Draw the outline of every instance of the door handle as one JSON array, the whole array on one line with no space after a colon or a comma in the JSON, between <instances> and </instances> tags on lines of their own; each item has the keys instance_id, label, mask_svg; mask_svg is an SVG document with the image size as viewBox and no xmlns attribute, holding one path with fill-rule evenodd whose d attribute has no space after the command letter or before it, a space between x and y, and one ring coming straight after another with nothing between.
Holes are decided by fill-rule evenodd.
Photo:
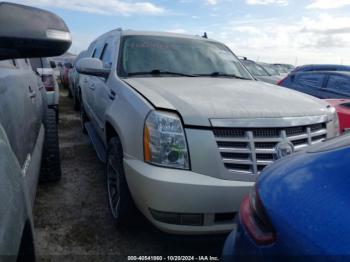
<instances>
[{"instance_id":1,"label":"door handle","mask_svg":"<svg viewBox=\"0 0 350 262\"><path fill-rule=\"evenodd\" d=\"M114 100L116 96L116 95L115 91L111 90L109 90L109 95L108 95L111 100Z\"/></svg>"}]
</instances>

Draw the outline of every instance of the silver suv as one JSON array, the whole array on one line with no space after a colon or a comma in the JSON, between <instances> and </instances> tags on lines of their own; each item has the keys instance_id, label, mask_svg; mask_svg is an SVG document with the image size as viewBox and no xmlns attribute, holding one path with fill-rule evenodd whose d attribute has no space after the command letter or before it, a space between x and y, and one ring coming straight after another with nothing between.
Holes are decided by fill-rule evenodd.
<instances>
[{"instance_id":1,"label":"silver suv","mask_svg":"<svg viewBox=\"0 0 350 262\"><path fill-rule=\"evenodd\" d=\"M199 37L166 33L124 31L119 29L106 33L92 43L87 52L87 57L80 60L77 65L82 91L82 108L81 113L83 130L88 132L99 157L106 163L107 188L111 213L117 226L128 225L133 218L134 204L157 228L170 233L195 234L228 232L234 225L233 220L242 199L254 183L256 176L267 166L279 158L336 135L338 128L338 120L334 109L324 102L301 93L255 81L236 56L224 44Z\"/></svg>"}]
</instances>

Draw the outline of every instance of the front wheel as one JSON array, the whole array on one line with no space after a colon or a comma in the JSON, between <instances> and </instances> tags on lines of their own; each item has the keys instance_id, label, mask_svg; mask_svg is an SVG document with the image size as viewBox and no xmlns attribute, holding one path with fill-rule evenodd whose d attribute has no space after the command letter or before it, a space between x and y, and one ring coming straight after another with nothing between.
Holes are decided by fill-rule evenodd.
<instances>
[{"instance_id":1,"label":"front wheel","mask_svg":"<svg viewBox=\"0 0 350 262\"><path fill-rule=\"evenodd\" d=\"M108 202L111 215L114 223L117 228L120 228L124 226L129 226L135 222L138 214L133 200L129 190L127 182L125 177L123 163L123 153L121 144L117 136L110 139L108 146L108 153L106 171L106 181L108 197Z\"/></svg>"}]
</instances>

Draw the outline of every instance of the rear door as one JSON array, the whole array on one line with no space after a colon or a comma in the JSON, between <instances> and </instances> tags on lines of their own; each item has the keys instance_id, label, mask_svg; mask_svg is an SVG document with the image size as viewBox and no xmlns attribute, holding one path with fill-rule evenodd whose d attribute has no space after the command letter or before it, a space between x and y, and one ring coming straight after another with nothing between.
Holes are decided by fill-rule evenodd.
<instances>
[{"instance_id":1,"label":"rear door","mask_svg":"<svg viewBox=\"0 0 350 262\"><path fill-rule=\"evenodd\" d=\"M294 81L292 85L292 88L298 91L317 97L322 99L327 98L327 90L324 89L325 85L326 75L323 73L308 73L300 72L302 73L297 73L294 78Z\"/></svg>"},{"instance_id":2,"label":"rear door","mask_svg":"<svg viewBox=\"0 0 350 262\"><path fill-rule=\"evenodd\" d=\"M31 165L40 165L40 163L32 163L32 155L37 143L38 136L42 121L42 102L39 91L38 82L32 70L28 60L15 60L11 61L0 61L0 121L6 133L13 152L14 152L25 177L30 175L28 171ZM34 197L35 189L32 189L31 181L36 181L37 177L29 177L25 180L28 180L31 196Z\"/></svg>"},{"instance_id":3,"label":"rear door","mask_svg":"<svg viewBox=\"0 0 350 262\"><path fill-rule=\"evenodd\" d=\"M83 94L84 108L89 117L95 127L96 120L96 117L93 106L94 104L95 89L94 76L86 75L81 75L80 78L80 83L83 90ZM97 42L93 49L91 56L93 58L99 58L101 54L103 47L103 42L102 44L101 41Z\"/></svg>"},{"instance_id":4,"label":"rear door","mask_svg":"<svg viewBox=\"0 0 350 262\"><path fill-rule=\"evenodd\" d=\"M337 99L350 98L350 76L345 75L331 74L328 79L326 87L327 93L328 91L328 97L326 98L335 98Z\"/></svg>"}]
</instances>

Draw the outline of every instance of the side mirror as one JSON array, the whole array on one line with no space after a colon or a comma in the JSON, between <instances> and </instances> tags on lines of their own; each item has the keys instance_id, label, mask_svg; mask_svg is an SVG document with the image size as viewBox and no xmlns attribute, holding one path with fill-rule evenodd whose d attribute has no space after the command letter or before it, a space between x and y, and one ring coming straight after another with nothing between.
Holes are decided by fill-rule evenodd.
<instances>
[{"instance_id":1,"label":"side mirror","mask_svg":"<svg viewBox=\"0 0 350 262\"><path fill-rule=\"evenodd\" d=\"M50 61L50 67L53 69L57 68L56 67L56 65L54 61Z\"/></svg>"},{"instance_id":2,"label":"side mirror","mask_svg":"<svg viewBox=\"0 0 350 262\"><path fill-rule=\"evenodd\" d=\"M6 3L0 3L0 60L8 59L58 56L67 51L71 44L71 35L68 28L62 19L53 13L36 8L16 4Z\"/></svg>"},{"instance_id":3,"label":"side mirror","mask_svg":"<svg viewBox=\"0 0 350 262\"><path fill-rule=\"evenodd\" d=\"M108 69L104 68L102 61L96 58L82 58L77 62L76 67L78 73L83 74L101 77L106 78L108 77L112 69Z\"/></svg>"}]
</instances>

